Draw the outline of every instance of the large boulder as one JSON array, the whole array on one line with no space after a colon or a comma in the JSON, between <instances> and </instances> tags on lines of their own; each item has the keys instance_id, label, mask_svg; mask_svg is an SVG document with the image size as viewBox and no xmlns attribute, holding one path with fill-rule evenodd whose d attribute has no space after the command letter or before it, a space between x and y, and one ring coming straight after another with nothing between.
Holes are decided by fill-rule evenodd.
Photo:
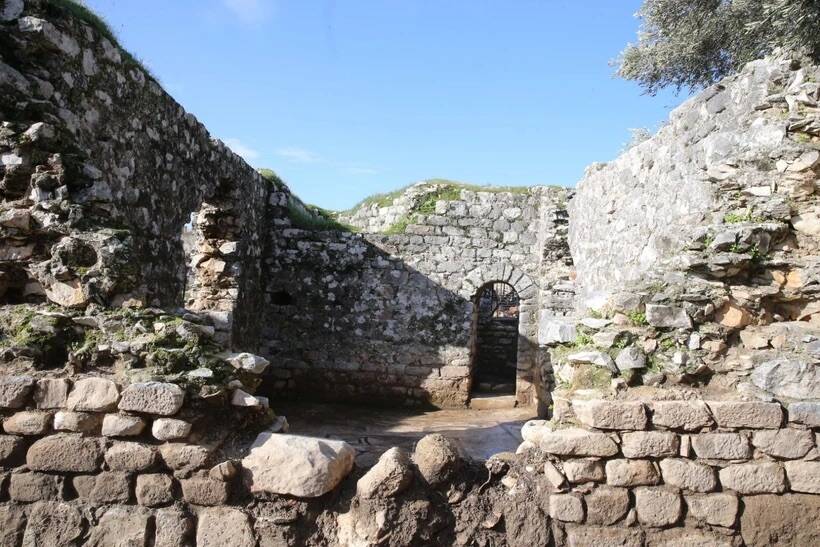
<instances>
[{"instance_id":1,"label":"large boulder","mask_svg":"<svg viewBox=\"0 0 820 547\"><path fill-rule=\"evenodd\" d=\"M332 490L352 471L355 455L353 448L343 441L339 441L267 432L262 432L255 440L248 455L242 462L250 488L253 493L269 493L295 496L305 498L316 498Z\"/></svg>"},{"instance_id":2,"label":"large boulder","mask_svg":"<svg viewBox=\"0 0 820 547\"><path fill-rule=\"evenodd\" d=\"M413 456L414 461L421 475L428 484L435 485L448 481L461 466L461 457L455 444L443 435L437 434L432 434L424 437L417 443Z\"/></svg>"}]
</instances>

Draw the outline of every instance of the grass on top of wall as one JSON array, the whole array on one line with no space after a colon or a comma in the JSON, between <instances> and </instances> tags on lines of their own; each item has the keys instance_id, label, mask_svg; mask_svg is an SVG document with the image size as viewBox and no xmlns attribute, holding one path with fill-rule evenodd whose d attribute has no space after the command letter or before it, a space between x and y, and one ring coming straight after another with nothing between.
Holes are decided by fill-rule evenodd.
<instances>
[{"instance_id":1,"label":"grass on top of wall","mask_svg":"<svg viewBox=\"0 0 820 547\"><path fill-rule=\"evenodd\" d=\"M304 204L292 197L288 203L288 207L289 217L293 226L300 229L318 231L326 231L357 232L358 230L354 227L336 220L336 213L314 205Z\"/></svg>"},{"instance_id":2,"label":"grass on top of wall","mask_svg":"<svg viewBox=\"0 0 820 547\"><path fill-rule=\"evenodd\" d=\"M444 187L437 192L443 196L438 199L452 200L456 200L460 198L460 190L466 190L476 192L503 193L526 194L530 192L531 188L524 186L501 186L479 185L460 182L447 179L435 178L425 180L424 184L431 186L436 185L441 185ZM404 186L388 193L383 193L375 194L366 198L347 211L352 212L369 205L375 205L381 208L390 206L410 188L418 183Z\"/></svg>"},{"instance_id":3,"label":"grass on top of wall","mask_svg":"<svg viewBox=\"0 0 820 547\"><path fill-rule=\"evenodd\" d=\"M159 81L153 73L147 68L143 62L121 46L116 35L112 30L109 24L100 16L95 13L80 1L76 0L48 0L48 6L56 9L62 15L72 17L91 27L101 35L107 39L114 45L120 49L126 61L139 67L155 81Z\"/></svg>"}]
</instances>

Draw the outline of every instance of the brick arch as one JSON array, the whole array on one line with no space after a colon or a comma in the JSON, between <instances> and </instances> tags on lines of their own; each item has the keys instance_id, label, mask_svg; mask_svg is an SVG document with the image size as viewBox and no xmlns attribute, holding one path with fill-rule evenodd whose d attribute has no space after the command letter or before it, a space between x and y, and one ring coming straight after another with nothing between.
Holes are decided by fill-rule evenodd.
<instances>
[{"instance_id":1,"label":"brick arch","mask_svg":"<svg viewBox=\"0 0 820 547\"><path fill-rule=\"evenodd\" d=\"M503 264L496 264L479 267L470 272L463 280L459 294L467 301L474 303L480 289L489 283L498 282L507 283L515 289L520 299L519 318L519 333L516 378L516 399L519 406L532 406L538 404L538 390L536 384L538 377L536 373L536 349L538 287L530 276L511 265ZM471 369L473 365L474 351L473 343L471 343Z\"/></svg>"}]
</instances>

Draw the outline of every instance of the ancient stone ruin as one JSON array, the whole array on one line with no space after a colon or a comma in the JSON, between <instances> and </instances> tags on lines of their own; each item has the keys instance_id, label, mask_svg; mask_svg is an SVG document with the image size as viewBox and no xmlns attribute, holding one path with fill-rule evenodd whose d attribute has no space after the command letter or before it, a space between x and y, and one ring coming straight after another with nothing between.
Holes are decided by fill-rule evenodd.
<instances>
[{"instance_id":1,"label":"ancient stone ruin","mask_svg":"<svg viewBox=\"0 0 820 547\"><path fill-rule=\"evenodd\" d=\"M657 135L605 165L593 165L575 188L484 188L433 179L372 200L333 218L304 204L277 177L261 175L209 134L103 28L46 0L0 0L0 420L0 546L450 546L751 546L820 544L820 206L820 68L786 52L758 61L681 105ZM445 435L426 435L412 450L390 449L369 470L356 465L355 449L343 441L302 436L274 413L278 402L293 398L427 408L524 407L540 418L526 423L518 450L479 462L467 460Z\"/></svg>"}]
</instances>

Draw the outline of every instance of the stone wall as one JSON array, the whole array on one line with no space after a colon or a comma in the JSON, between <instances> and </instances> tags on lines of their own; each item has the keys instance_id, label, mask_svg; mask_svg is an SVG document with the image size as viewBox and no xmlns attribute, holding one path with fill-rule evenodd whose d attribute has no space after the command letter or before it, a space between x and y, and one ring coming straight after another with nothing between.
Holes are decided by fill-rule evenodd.
<instances>
[{"instance_id":1,"label":"stone wall","mask_svg":"<svg viewBox=\"0 0 820 547\"><path fill-rule=\"evenodd\" d=\"M211 311L220 328L234 335L235 341L250 345L258 339L257 304L261 302L260 261L269 184L220 142L212 139L205 128L191 115L185 112L131 56L119 48L95 26L64 14L59 4L38 0L6 3L0 35L0 143L2 191L3 285L6 301L37 301L45 298L62 306L84 307L89 304L182 307L188 267L206 270L200 277L212 285L194 307L200 311ZM204 208L229 209L233 231L211 233L191 257L184 254L180 236L192 213Z\"/></svg>"},{"instance_id":2,"label":"stone wall","mask_svg":"<svg viewBox=\"0 0 820 547\"><path fill-rule=\"evenodd\" d=\"M570 264L566 250L565 227L560 220L568 192L558 188L534 188L527 193L457 190L457 195L441 196L441 186L412 187L413 196L432 196L428 212L412 212L402 233L351 233L284 228L270 240L271 254L266 258L267 300L269 304L262 353L272 361L268 389L350 400L373 401L413 400L443 406L465 405L470 395L474 300L482 285L501 280L513 286L521 297L519 332L517 397L521 405L547 401L537 361L537 320L543 305L559 316L570 311L562 299L547 300L558 284L566 291ZM287 293L289 305L274 304ZM539 282L544 269L553 275Z\"/></svg>"}]
</instances>

